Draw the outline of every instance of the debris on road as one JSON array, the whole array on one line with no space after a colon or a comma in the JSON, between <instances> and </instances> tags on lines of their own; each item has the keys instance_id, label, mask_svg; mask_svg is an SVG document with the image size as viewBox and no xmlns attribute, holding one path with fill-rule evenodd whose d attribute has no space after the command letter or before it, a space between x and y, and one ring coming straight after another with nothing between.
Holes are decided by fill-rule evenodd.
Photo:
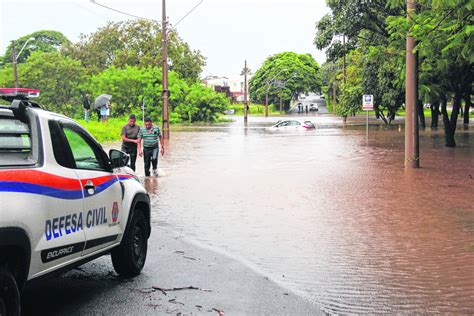
<instances>
[{"instance_id":1,"label":"debris on road","mask_svg":"<svg viewBox=\"0 0 474 316\"><path fill-rule=\"evenodd\" d=\"M155 310L157 309L155 308L162 306L161 304L148 304L145 306L151 307Z\"/></svg>"},{"instance_id":2,"label":"debris on road","mask_svg":"<svg viewBox=\"0 0 474 316\"><path fill-rule=\"evenodd\" d=\"M156 286L152 286L152 289L155 290L161 291L161 292L166 295L168 294L166 292L170 291L189 290L198 290L208 292L213 292L209 289L205 289L192 286L184 287L176 287L167 289Z\"/></svg>"},{"instance_id":3,"label":"debris on road","mask_svg":"<svg viewBox=\"0 0 474 316\"><path fill-rule=\"evenodd\" d=\"M184 306L185 304L182 302L176 300L176 298L172 299L171 298L168 302L175 304L180 304Z\"/></svg>"},{"instance_id":4,"label":"debris on road","mask_svg":"<svg viewBox=\"0 0 474 316\"><path fill-rule=\"evenodd\" d=\"M213 308L211 309L217 312L219 316L224 316L225 315L223 310L220 310L216 308Z\"/></svg>"}]
</instances>

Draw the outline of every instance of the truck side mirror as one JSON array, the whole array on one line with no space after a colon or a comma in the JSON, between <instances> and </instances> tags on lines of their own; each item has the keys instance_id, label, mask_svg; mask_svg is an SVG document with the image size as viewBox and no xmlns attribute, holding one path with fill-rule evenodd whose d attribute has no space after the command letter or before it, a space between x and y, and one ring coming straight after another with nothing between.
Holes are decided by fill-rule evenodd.
<instances>
[{"instance_id":1,"label":"truck side mirror","mask_svg":"<svg viewBox=\"0 0 474 316\"><path fill-rule=\"evenodd\" d=\"M109 150L109 155L113 169L122 167L127 166L127 164L129 160L129 155L124 152L114 149Z\"/></svg>"}]
</instances>

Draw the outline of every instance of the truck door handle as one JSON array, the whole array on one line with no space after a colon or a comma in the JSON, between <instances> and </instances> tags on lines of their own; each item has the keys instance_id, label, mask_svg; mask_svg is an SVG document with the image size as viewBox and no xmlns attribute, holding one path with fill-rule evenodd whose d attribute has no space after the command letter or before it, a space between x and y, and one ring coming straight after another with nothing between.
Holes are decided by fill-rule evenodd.
<instances>
[{"instance_id":1,"label":"truck door handle","mask_svg":"<svg viewBox=\"0 0 474 316\"><path fill-rule=\"evenodd\" d=\"M95 186L94 183L90 180L88 180L85 185L84 187L87 191L90 194L94 194L95 190Z\"/></svg>"}]
</instances>

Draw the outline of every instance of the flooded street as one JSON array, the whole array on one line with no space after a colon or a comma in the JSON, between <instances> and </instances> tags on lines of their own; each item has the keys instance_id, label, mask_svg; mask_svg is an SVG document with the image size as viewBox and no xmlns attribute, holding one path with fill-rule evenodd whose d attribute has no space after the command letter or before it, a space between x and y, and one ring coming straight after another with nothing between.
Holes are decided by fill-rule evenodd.
<instances>
[{"instance_id":1,"label":"flooded street","mask_svg":"<svg viewBox=\"0 0 474 316\"><path fill-rule=\"evenodd\" d=\"M367 143L365 125L340 125L340 119L316 115L311 118L318 129L299 132L272 132L264 128L276 122L278 118L250 118L248 128L244 129L241 117L234 122L212 127L194 127L174 129L164 157L160 157L160 178L146 179L145 183L153 199L154 212L152 218L155 229L164 226L171 228L186 238L239 259L288 288L304 296L329 313L474 313L474 129L464 130L458 125L456 141L458 148L444 147L443 129L420 131L421 170L404 170L404 126L371 126Z\"/></svg>"}]
</instances>

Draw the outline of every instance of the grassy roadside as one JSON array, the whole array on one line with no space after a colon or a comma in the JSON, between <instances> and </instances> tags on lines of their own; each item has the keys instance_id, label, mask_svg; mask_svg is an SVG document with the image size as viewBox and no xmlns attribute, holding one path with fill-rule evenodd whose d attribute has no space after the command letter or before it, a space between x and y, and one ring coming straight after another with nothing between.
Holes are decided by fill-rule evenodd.
<instances>
[{"instance_id":1,"label":"grassy roadside","mask_svg":"<svg viewBox=\"0 0 474 316\"><path fill-rule=\"evenodd\" d=\"M122 128L128 121L128 117L124 116L125 117L109 118L108 123L97 122L96 118L88 121L90 122L86 122L82 119L76 119L77 122L82 126L100 143L113 142L121 140L121 132ZM221 115L214 124L218 123L216 124L232 121L232 118L225 115ZM203 125L201 124L209 125L210 123L176 123L171 126L184 126ZM144 125L140 118L136 124L140 126ZM161 128L161 123L159 120L158 122L153 123Z\"/></svg>"},{"instance_id":2,"label":"grassy roadside","mask_svg":"<svg viewBox=\"0 0 474 316\"><path fill-rule=\"evenodd\" d=\"M80 124L100 143L120 141L121 137L120 135L122 127L128 122L128 118L124 116L125 117L110 118L108 123L97 122L94 118L88 122L78 118L77 122ZM265 112L265 107L261 105L253 104L248 107L250 107L249 116L263 116ZM243 115L243 105L233 105L232 107L235 111L234 115ZM216 123L220 123L232 121L232 118L222 114L218 119ZM269 105L269 115L279 115L281 112L273 110ZM203 123L197 123L188 124L182 123L184 124L173 124L173 126L180 126L199 125ZM425 110L425 117L431 117L431 110ZM406 112L402 111L397 112L397 116L404 116ZM136 123L141 126L144 124L139 119ZM375 111L369 111L369 115L375 115ZM155 123L160 127L162 127L160 121ZM474 118L474 114L470 114L470 118ZM210 123L204 123L204 124L208 125Z\"/></svg>"},{"instance_id":3,"label":"grassy roadside","mask_svg":"<svg viewBox=\"0 0 474 316\"><path fill-rule=\"evenodd\" d=\"M100 143L119 141L121 140L121 132L122 128L128 121L128 117L124 116L123 117L109 118L108 123L103 123L93 119L86 122L82 119L76 119L77 122L82 126ZM224 115L219 116L216 123L220 123L232 121L232 119ZM190 124L184 123L176 123L171 126L184 126L205 124L207 125L210 123L194 123ZM144 124L139 118L136 123L136 124L140 126L144 126ZM161 123L159 120L158 122L154 122L154 124L161 128Z\"/></svg>"},{"instance_id":4,"label":"grassy roadside","mask_svg":"<svg viewBox=\"0 0 474 316\"><path fill-rule=\"evenodd\" d=\"M89 122L85 122L84 120L76 120L81 125L100 143L118 141L121 139L121 135L120 135L122 127L127 123L128 119L125 117L121 117L119 118L110 118L108 123L97 122L96 120L89 120ZM140 124L142 122L136 122Z\"/></svg>"},{"instance_id":5,"label":"grassy roadside","mask_svg":"<svg viewBox=\"0 0 474 316\"><path fill-rule=\"evenodd\" d=\"M423 113L424 111L424 116L427 118L431 118L432 116L431 110L429 109L424 108ZM402 118L406 114L405 110L401 110L401 109L396 112L396 116L398 117L402 116ZM328 112L332 114L333 112L333 107L331 102L329 105L327 105ZM369 116L375 116L375 111L367 111L369 112ZM447 109L448 115L451 115L452 111L451 109ZM474 113L470 113L469 116L470 118L474 118ZM361 111L357 114L366 114L366 111ZM440 113L440 117L442 116Z\"/></svg>"},{"instance_id":6,"label":"grassy roadside","mask_svg":"<svg viewBox=\"0 0 474 316\"><path fill-rule=\"evenodd\" d=\"M261 116L265 115L265 105L259 104L255 104L251 103L253 104L249 104L249 115L254 116ZM234 104L229 107L229 109L235 110L234 114L237 115L243 115L244 113L243 104ZM280 114L279 109L279 105L274 104L276 105L269 104L268 108L269 114L270 115L275 115Z\"/></svg>"}]
</instances>

